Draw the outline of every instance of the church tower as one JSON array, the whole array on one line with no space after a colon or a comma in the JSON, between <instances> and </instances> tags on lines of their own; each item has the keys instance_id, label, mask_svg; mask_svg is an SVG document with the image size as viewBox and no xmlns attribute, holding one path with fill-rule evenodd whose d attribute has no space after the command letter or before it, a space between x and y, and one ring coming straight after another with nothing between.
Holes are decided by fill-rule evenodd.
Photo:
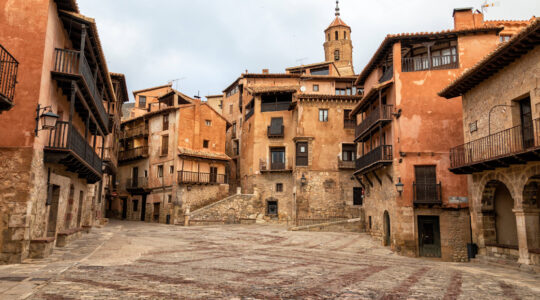
<instances>
[{"instance_id":1,"label":"church tower","mask_svg":"<svg viewBox=\"0 0 540 300\"><path fill-rule=\"evenodd\" d=\"M330 62L334 62L339 71L342 76L354 75L352 52L353 48L351 38L351 29L340 17L339 1L336 1L335 18L333 21L325 31L325 41L324 45L325 55L325 61Z\"/></svg>"}]
</instances>

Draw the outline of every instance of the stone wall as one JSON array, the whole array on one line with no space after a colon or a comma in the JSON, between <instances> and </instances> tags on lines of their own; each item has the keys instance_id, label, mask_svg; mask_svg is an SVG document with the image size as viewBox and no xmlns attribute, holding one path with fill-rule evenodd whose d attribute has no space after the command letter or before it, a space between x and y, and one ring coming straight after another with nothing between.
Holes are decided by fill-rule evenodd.
<instances>
[{"instance_id":1,"label":"stone wall","mask_svg":"<svg viewBox=\"0 0 540 300\"><path fill-rule=\"evenodd\" d=\"M332 222L310 225L293 227L288 230L295 231L305 231L328 232L365 232L365 222L363 218L357 218L355 219L351 219L342 221Z\"/></svg>"},{"instance_id":2,"label":"stone wall","mask_svg":"<svg viewBox=\"0 0 540 300\"><path fill-rule=\"evenodd\" d=\"M202 220L208 220L213 221L222 220L226 223L233 223L238 222L242 219L258 219L262 221L265 207L261 200L260 196L257 191L255 194L241 194L230 196L220 201L194 211L189 214L189 219Z\"/></svg>"}]
</instances>

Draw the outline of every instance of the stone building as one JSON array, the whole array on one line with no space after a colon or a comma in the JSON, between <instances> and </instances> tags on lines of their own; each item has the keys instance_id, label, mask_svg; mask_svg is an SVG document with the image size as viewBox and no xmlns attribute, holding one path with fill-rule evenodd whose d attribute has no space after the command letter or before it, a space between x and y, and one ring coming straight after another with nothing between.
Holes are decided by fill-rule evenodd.
<instances>
[{"instance_id":1,"label":"stone building","mask_svg":"<svg viewBox=\"0 0 540 300\"><path fill-rule=\"evenodd\" d=\"M120 183L119 200L110 202L108 212L113 217L131 220L165 223L183 223L184 212L218 201L228 195L226 168L230 159L225 153L225 133L230 124L208 104L189 97L167 86L158 88L163 91L159 95L156 89L136 93L137 107L143 107L140 98L143 93L152 93L156 100L146 104L146 112L140 116L123 121L121 127L122 132L119 158L120 164L118 178Z\"/></svg>"},{"instance_id":2,"label":"stone building","mask_svg":"<svg viewBox=\"0 0 540 300\"><path fill-rule=\"evenodd\" d=\"M359 217L362 193L359 183L352 176L356 154L354 143L354 121L349 118L349 114L360 98L353 83L356 78L353 74L350 28L341 20L337 9L335 19L325 32L325 37L331 35L324 44L327 61L318 63L287 68L285 73L271 73L265 69L260 74L244 73L223 91L223 115L233 125L227 133L227 153L232 159L230 171L230 184L233 191L239 188L243 194L252 194L256 191L262 202L260 214L265 216L267 221L294 222L304 218Z\"/></svg>"},{"instance_id":3,"label":"stone building","mask_svg":"<svg viewBox=\"0 0 540 300\"><path fill-rule=\"evenodd\" d=\"M206 100L207 104L211 106L214 110L221 114L223 113L223 95L221 94L219 95L210 95L206 96Z\"/></svg>"},{"instance_id":4,"label":"stone building","mask_svg":"<svg viewBox=\"0 0 540 300\"><path fill-rule=\"evenodd\" d=\"M20 262L28 257L42 257L51 253L53 245L63 246L70 240L80 235L83 228L89 230L95 222L101 199L97 197L99 184L103 177L102 162L104 153L102 146L111 131L109 110L117 101L94 19L81 15L75 0L25 1L11 1L1 0L0 36L4 37L2 43L20 63L17 76L17 93L13 99L15 106L0 116L0 216L0 262L7 263Z\"/></svg>"},{"instance_id":5,"label":"stone building","mask_svg":"<svg viewBox=\"0 0 540 300\"><path fill-rule=\"evenodd\" d=\"M502 27L485 24L481 13L473 13L471 8L453 10L455 28L439 32L395 34L387 36L359 76L356 84L364 89L364 96L353 112L357 119L355 138L360 156L356 161L356 175L366 189L364 207L369 233L401 254L412 256L440 257L445 261L467 261L466 245L470 240L470 236L466 178L449 172L450 162L447 148L464 142L461 129L462 115L460 98L444 102L436 93L464 70L471 67L485 55L498 46Z\"/></svg>"},{"instance_id":6,"label":"stone building","mask_svg":"<svg viewBox=\"0 0 540 300\"><path fill-rule=\"evenodd\" d=\"M472 223L473 241L479 248L480 257L489 260L504 260L523 265L531 265L533 269L540 270L540 202L538 201L540 172L538 157L540 146L540 88L539 84L540 72L540 19L536 18L522 31L516 34L505 43L458 77L439 94L451 101L461 100L463 108L463 121L462 125L465 143L458 143L450 149L450 171L456 174L468 174L470 205Z\"/></svg>"}]
</instances>

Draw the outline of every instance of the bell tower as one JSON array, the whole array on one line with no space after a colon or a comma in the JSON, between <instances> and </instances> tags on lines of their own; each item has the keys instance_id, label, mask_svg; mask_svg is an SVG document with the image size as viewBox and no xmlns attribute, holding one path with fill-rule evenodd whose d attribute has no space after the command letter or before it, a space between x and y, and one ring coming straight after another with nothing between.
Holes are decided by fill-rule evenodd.
<instances>
[{"instance_id":1,"label":"bell tower","mask_svg":"<svg viewBox=\"0 0 540 300\"><path fill-rule=\"evenodd\" d=\"M325 31L325 41L324 45L325 55L325 61L330 62L334 62L336 66L342 75L354 75L352 53L353 48L351 38L351 29L340 17L339 1L336 1L335 18L333 21Z\"/></svg>"}]
</instances>

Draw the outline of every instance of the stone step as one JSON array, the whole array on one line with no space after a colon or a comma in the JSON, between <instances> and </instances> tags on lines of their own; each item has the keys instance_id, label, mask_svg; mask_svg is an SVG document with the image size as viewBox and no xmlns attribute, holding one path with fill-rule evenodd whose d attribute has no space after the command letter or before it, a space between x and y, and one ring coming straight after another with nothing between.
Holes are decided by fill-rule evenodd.
<instances>
[{"instance_id":1,"label":"stone step","mask_svg":"<svg viewBox=\"0 0 540 300\"><path fill-rule=\"evenodd\" d=\"M498 267L510 269L535 274L540 274L540 266L537 266L522 264L519 263L515 260L508 259L483 255L476 255L476 258L470 260L472 263L488 265Z\"/></svg>"}]
</instances>

